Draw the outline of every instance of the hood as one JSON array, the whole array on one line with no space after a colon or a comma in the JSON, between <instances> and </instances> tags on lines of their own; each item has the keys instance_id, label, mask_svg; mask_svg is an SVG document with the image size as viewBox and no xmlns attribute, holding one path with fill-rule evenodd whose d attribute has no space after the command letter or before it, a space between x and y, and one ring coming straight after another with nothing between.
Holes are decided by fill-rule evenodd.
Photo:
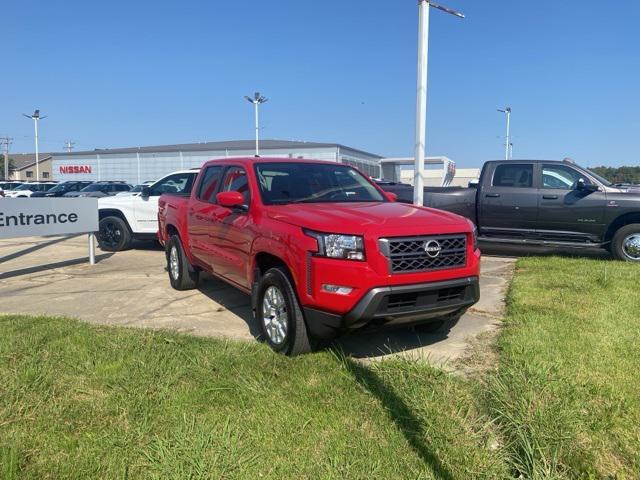
<instances>
[{"instance_id":1,"label":"hood","mask_svg":"<svg viewBox=\"0 0 640 480\"><path fill-rule=\"evenodd\" d=\"M468 220L458 215L439 210L402 203L392 202L355 202L353 203L326 203L275 205L267 207L267 215L271 218L294 225L321 232L332 233L361 234L373 229L378 233L392 233L400 235L414 235L426 233L433 233L432 228L439 228L444 233L470 231L471 227Z\"/></svg>"}]
</instances>

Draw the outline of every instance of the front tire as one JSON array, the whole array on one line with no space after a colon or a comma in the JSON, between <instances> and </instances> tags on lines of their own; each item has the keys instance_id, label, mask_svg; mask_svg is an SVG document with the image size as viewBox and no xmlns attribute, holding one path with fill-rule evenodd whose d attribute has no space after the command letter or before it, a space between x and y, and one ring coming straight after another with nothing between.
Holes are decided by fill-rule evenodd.
<instances>
[{"instance_id":1,"label":"front tire","mask_svg":"<svg viewBox=\"0 0 640 480\"><path fill-rule=\"evenodd\" d=\"M611 243L611 252L616 259L624 261L640 263L640 224L630 224L619 229L615 234Z\"/></svg>"},{"instance_id":2,"label":"front tire","mask_svg":"<svg viewBox=\"0 0 640 480\"><path fill-rule=\"evenodd\" d=\"M99 231L97 236L99 247L104 251L115 252L125 250L130 248L132 237L131 232L126 222L121 218L113 216L109 216L100 220L99 225Z\"/></svg>"},{"instance_id":3,"label":"front tire","mask_svg":"<svg viewBox=\"0 0 640 480\"><path fill-rule=\"evenodd\" d=\"M290 356L295 356L310 352L312 349L303 314L297 299L295 291L291 283L287 270L281 267L270 268L261 279L258 286L256 316L260 324L263 337L274 351Z\"/></svg>"},{"instance_id":4,"label":"front tire","mask_svg":"<svg viewBox=\"0 0 640 480\"><path fill-rule=\"evenodd\" d=\"M171 286L177 290L188 290L196 288L199 282L199 271L194 267L190 263L184 252L180 239L177 235L173 235L166 244L166 249L167 269L169 276Z\"/></svg>"}]
</instances>

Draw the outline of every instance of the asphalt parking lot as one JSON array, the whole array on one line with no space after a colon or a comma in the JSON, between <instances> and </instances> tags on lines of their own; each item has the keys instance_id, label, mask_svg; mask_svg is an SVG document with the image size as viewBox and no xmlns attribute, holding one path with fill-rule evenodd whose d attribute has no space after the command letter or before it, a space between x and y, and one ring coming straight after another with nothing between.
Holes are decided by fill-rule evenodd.
<instances>
[{"instance_id":1,"label":"asphalt parking lot","mask_svg":"<svg viewBox=\"0 0 640 480\"><path fill-rule=\"evenodd\" d=\"M179 292L170 287L165 269L164 253L156 243L138 244L135 249L114 254L97 251L97 264L92 266L87 263L87 236L70 238L59 237L0 240L0 313L61 315L78 318L91 323L176 330L190 334L252 341L259 336L259 327L253 320L248 296L212 277L205 278L198 290ZM482 260L481 301L472 308L448 334L420 334L408 328L376 332L356 333L336 341L334 346L357 358L382 358L395 355L424 359L441 365L463 357L471 341L479 335L497 329L504 309L504 296L516 262L514 257L486 256Z\"/></svg>"}]
</instances>

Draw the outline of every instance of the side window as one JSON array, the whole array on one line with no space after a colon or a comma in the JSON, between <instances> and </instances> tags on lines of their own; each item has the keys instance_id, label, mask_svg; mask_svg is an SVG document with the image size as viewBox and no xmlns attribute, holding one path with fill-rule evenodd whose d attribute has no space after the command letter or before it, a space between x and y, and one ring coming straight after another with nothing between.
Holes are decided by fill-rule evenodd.
<instances>
[{"instance_id":1,"label":"side window","mask_svg":"<svg viewBox=\"0 0 640 480\"><path fill-rule=\"evenodd\" d=\"M572 190L577 181L584 176L572 168L561 165L544 165L542 171L542 182L543 188L556 189Z\"/></svg>"},{"instance_id":2,"label":"side window","mask_svg":"<svg viewBox=\"0 0 640 480\"><path fill-rule=\"evenodd\" d=\"M221 191L239 191L243 196L245 205L249 205L250 201L250 193L247 175L244 169L237 167L231 167L226 171L222 186Z\"/></svg>"},{"instance_id":3,"label":"side window","mask_svg":"<svg viewBox=\"0 0 640 480\"><path fill-rule=\"evenodd\" d=\"M190 193L195 175L195 172L189 172L185 173L182 173L171 175L157 182L150 187L150 196L158 196L164 193L173 193L188 194Z\"/></svg>"},{"instance_id":4,"label":"side window","mask_svg":"<svg viewBox=\"0 0 640 480\"><path fill-rule=\"evenodd\" d=\"M493 178L492 186L501 187L532 188L533 184L533 164L503 164L497 166Z\"/></svg>"},{"instance_id":5,"label":"side window","mask_svg":"<svg viewBox=\"0 0 640 480\"><path fill-rule=\"evenodd\" d=\"M216 203L215 195L217 192L223 168L223 166L210 166L204 172L202 181L199 186L197 196L197 198L205 202Z\"/></svg>"}]
</instances>

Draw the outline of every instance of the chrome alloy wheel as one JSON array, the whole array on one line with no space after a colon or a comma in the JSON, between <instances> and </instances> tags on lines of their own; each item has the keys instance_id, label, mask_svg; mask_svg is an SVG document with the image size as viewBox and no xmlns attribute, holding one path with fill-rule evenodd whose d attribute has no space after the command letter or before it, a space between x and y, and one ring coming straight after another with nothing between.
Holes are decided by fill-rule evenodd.
<instances>
[{"instance_id":1,"label":"chrome alloy wheel","mask_svg":"<svg viewBox=\"0 0 640 480\"><path fill-rule=\"evenodd\" d=\"M170 250L169 261L170 272L173 279L177 281L179 278L179 264L177 246L173 245Z\"/></svg>"},{"instance_id":2,"label":"chrome alloy wheel","mask_svg":"<svg viewBox=\"0 0 640 480\"><path fill-rule=\"evenodd\" d=\"M285 341L287 335L288 315L284 297L280 289L274 286L269 286L266 290L264 294L262 309L265 331L273 344L280 345Z\"/></svg>"},{"instance_id":3,"label":"chrome alloy wheel","mask_svg":"<svg viewBox=\"0 0 640 480\"><path fill-rule=\"evenodd\" d=\"M640 233L633 233L625 238L622 244L622 248L624 255L628 258L633 261L640 261Z\"/></svg>"}]
</instances>

